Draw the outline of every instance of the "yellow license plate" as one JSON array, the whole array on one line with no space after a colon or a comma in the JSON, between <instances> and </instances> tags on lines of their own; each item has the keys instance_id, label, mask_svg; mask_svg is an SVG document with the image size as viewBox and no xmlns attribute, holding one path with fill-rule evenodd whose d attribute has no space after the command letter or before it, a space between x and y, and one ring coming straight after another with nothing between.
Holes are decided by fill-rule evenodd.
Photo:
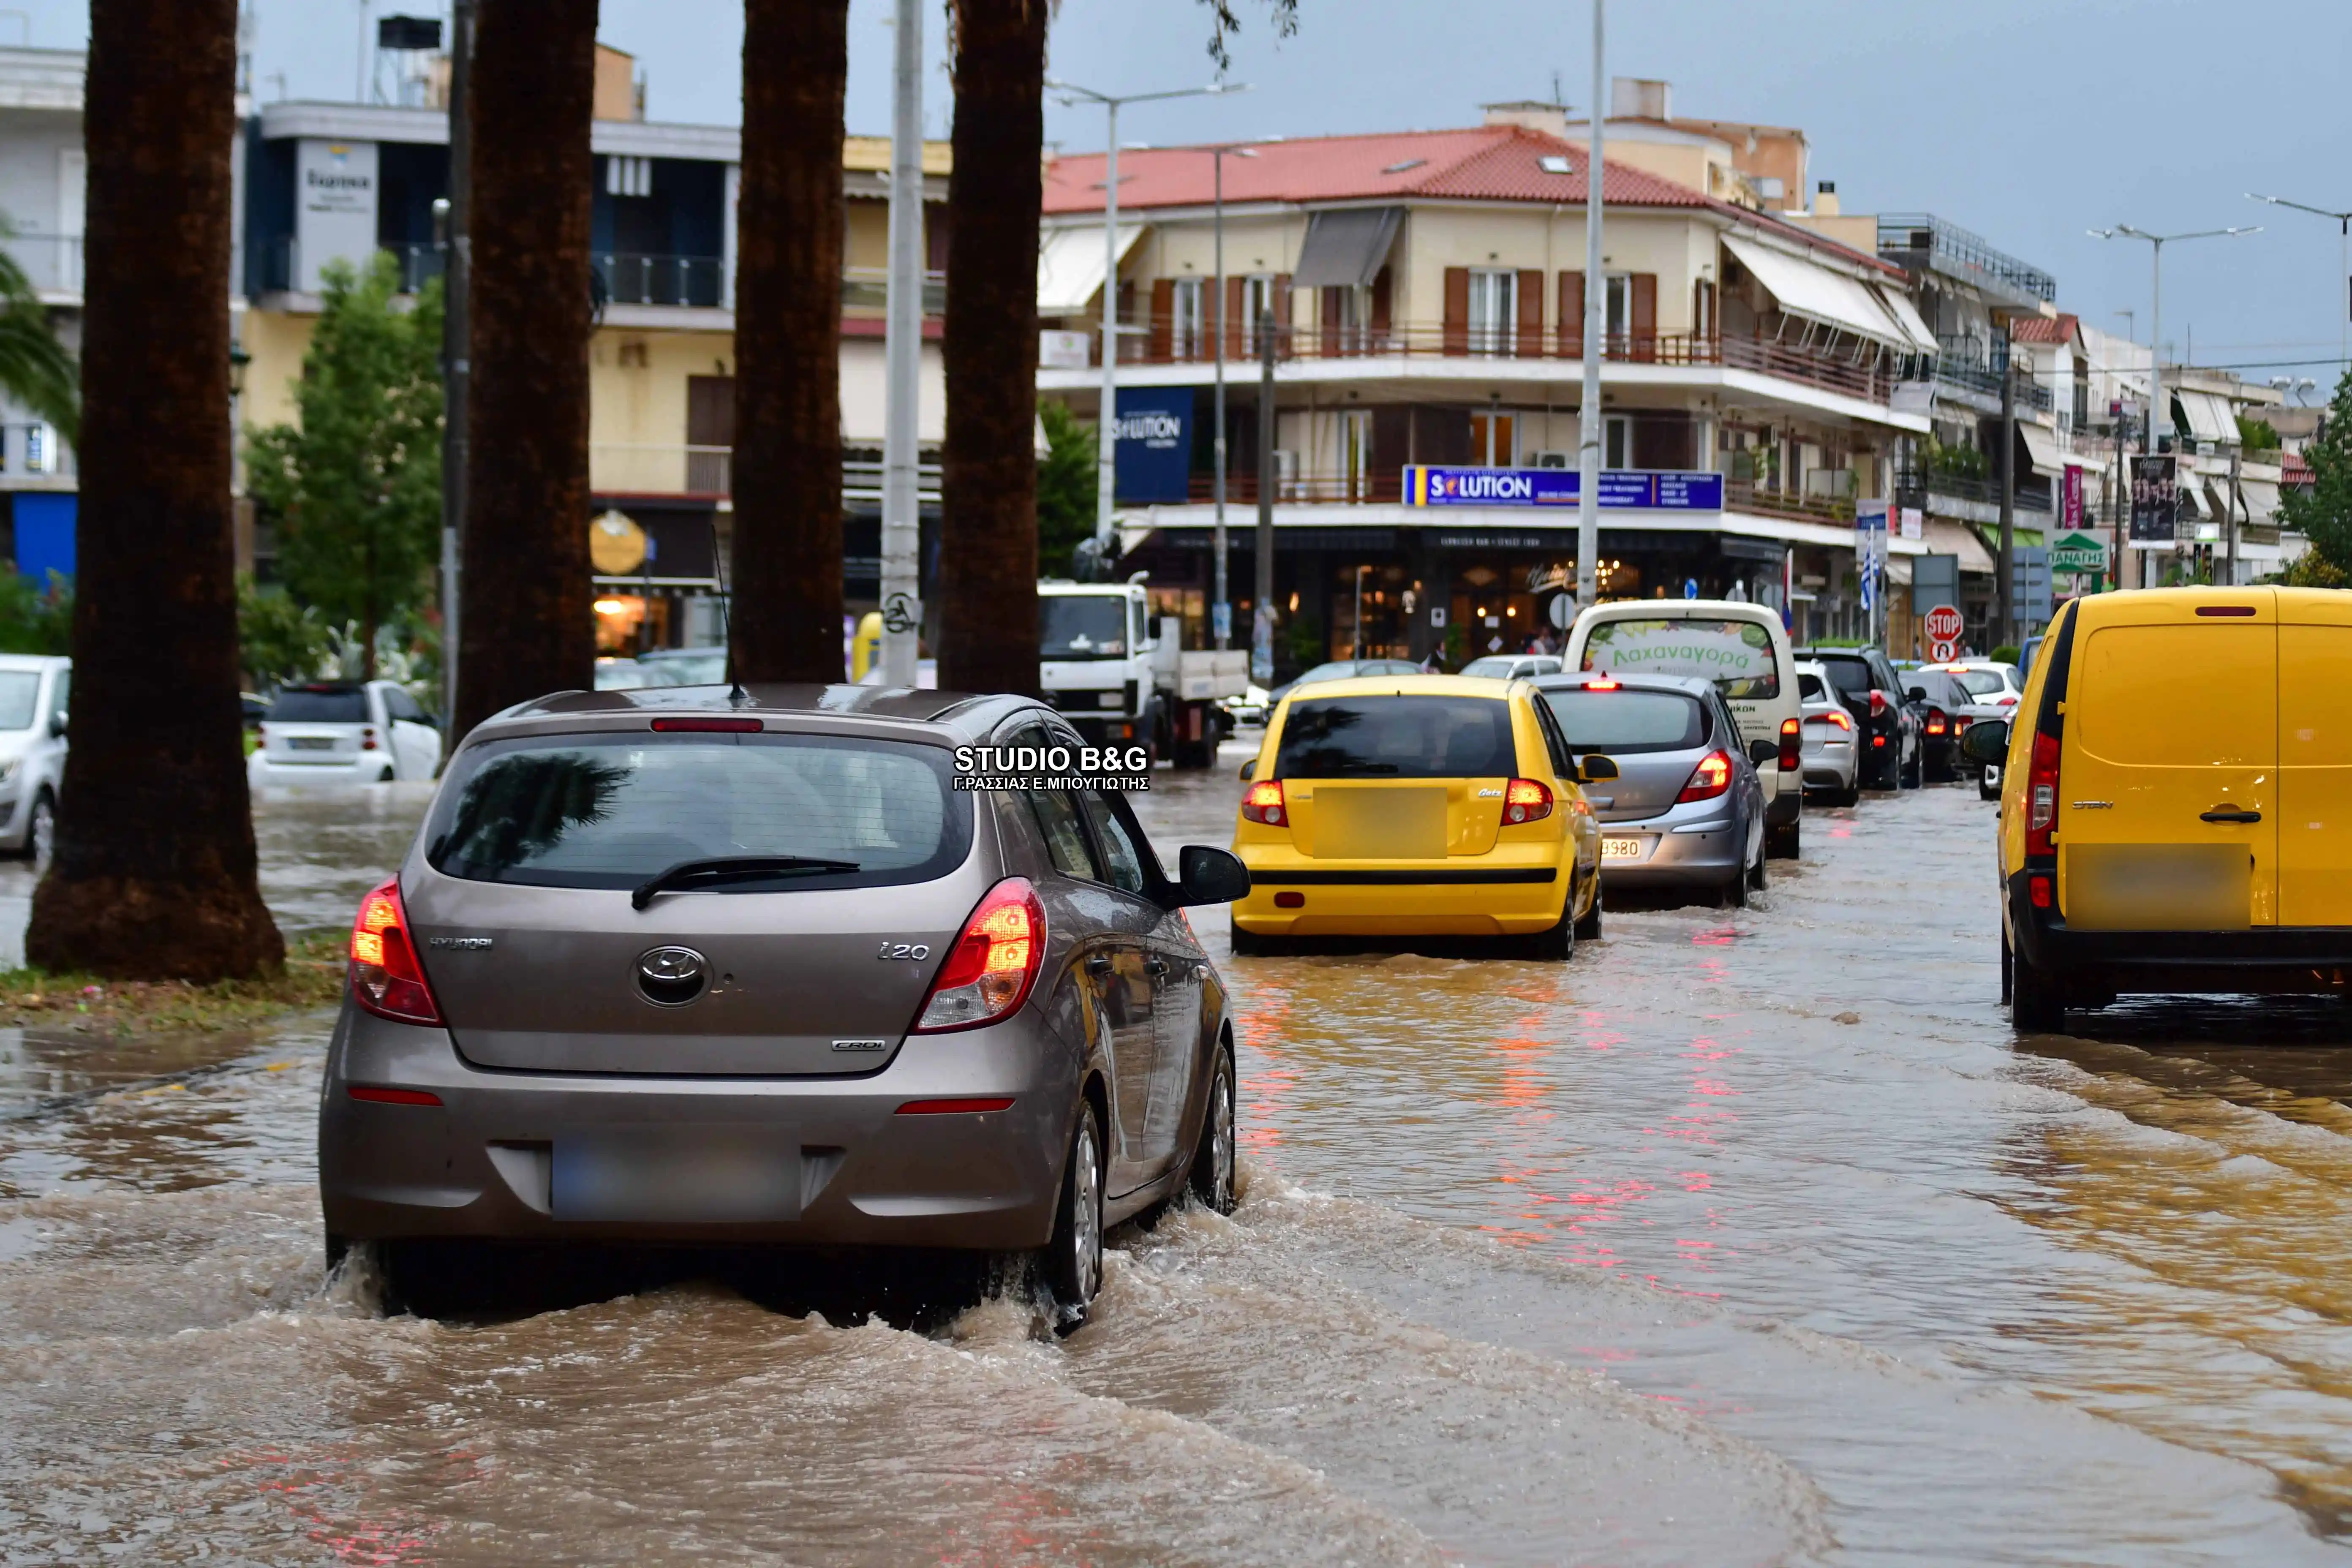
<instances>
[{"instance_id":1,"label":"yellow license plate","mask_svg":"<svg viewBox=\"0 0 2352 1568\"><path fill-rule=\"evenodd\" d=\"M1643 840L1635 837L1604 837L1601 845L1601 858L1612 860L1637 860L1643 858Z\"/></svg>"}]
</instances>

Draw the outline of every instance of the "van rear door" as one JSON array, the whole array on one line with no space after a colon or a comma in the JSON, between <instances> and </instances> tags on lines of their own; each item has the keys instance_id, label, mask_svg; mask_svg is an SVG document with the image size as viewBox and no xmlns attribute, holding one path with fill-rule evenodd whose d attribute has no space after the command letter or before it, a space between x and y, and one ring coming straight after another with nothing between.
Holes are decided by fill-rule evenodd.
<instances>
[{"instance_id":1,"label":"van rear door","mask_svg":"<svg viewBox=\"0 0 2352 1568\"><path fill-rule=\"evenodd\" d=\"M2275 590L2278 609L2279 854L2279 924L2292 926L2352 926L2352 605L2340 592L2305 589Z\"/></svg>"},{"instance_id":2,"label":"van rear door","mask_svg":"<svg viewBox=\"0 0 2352 1568\"><path fill-rule=\"evenodd\" d=\"M2278 924L2279 730L2276 603L2270 589L2244 589L2214 595L2123 595L2084 602L2066 699L2056 818L2060 905L2068 924L2087 930L2225 930Z\"/></svg>"}]
</instances>

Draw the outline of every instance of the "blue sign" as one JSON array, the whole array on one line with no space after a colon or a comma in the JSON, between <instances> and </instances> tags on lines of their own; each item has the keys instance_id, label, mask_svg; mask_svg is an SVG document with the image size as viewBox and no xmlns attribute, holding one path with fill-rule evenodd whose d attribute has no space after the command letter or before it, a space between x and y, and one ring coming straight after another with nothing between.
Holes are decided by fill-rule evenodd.
<instances>
[{"instance_id":1,"label":"blue sign","mask_svg":"<svg viewBox=\"0 0 2352 1568\"><path fill-rule=\"evenodd\" d=\"M1116 497L1125 502L1181 502L1188 500L1194 394L1190 387L1174 388L1120 389L1117 395L1116 458Z\"/></svg>"},{"instance_id":2,"label":"blue sign","mask_svg":"<svg viewBox=\"0 0 2352 1568\"><path fill-rule=\"evenodd\" d=\"M1575 469L1459 468L1412 465L1402 470L1405 503L1419 507L1477 507L1576 508L1580 495L1580 476ZM1696 471L1605 470L1600 477L1598 504L1602 510L1647 510L1679 511L1721 511L1725 503L1724 477L1717 473Z\"/></svg>"},{"instance_id":3,"label":"blue sign","mask_svg":"<svg viewBox=\"0 0 2352 1568\"><path fill-rule=\"evenodd\" d=\"M18 491L14 501L16 565L19 574L38 587L45 585L51 572L71 580L77 570L78 496L72 493Z\"/></svg>"}]
</instances>

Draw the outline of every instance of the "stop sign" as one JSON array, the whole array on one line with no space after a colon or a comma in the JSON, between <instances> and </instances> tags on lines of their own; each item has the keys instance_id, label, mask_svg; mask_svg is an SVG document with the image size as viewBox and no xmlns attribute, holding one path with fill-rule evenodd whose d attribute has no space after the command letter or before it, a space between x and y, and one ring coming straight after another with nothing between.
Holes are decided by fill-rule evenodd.
<instances>
[{"instance_id":1,"label":"stop sign","mask_svg":"<svg viewBox=\"0 0 2352 1568\"><path fill-rule=\"evenodd\" d=\"M1956 644L1963 635L1964 626L1961 612L1955 606L1942 604L1928 610L1925 617L1925 628L1927 637L1933 642Z\"/></svg>"}]
</instances>

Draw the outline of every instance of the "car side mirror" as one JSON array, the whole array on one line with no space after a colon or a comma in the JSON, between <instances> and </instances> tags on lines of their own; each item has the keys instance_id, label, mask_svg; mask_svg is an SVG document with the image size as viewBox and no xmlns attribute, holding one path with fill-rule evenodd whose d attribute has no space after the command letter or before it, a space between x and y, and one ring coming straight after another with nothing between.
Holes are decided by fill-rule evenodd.
<instances>
[{"instance_id":1,"label":"car side mirror","mask_svg":"<svg viewBox=\"0 0 2352 1568\"><path fill-rule=\"evenodd\" d=\"M1179 907L1234 902L1248 897L1252 883L1246 866L1230 851L1211 846L1184 846L1180 852L1180 878L1173 890L1172 906Z\"/></svg>"},{"instance_id":2,"label":"car side mirror","mask_svg":"<svg viewBox=\"0 0 2352 1568\"><path fill-rule=\"evenodd\" d=\"M1238 777L1245 783L1255 778L1256 758L1253 757L1244 762L1238 772Z\"/></svg>"},{"instance_id":3,"label":"car side mirror","mask_svg":"<svg viewBox=\"0 0 2352 1568\"><path fill-rule=\"evenodd\" d=\"M1906 699L1915 701L1927 701L1927 694L1925 688L1914 686L1906 689Z\"/></svg>"},{"instance_id":4,"label":"car side mirror","mask_svg":"<svg viewBox=\"0 0 2352 1568\"><path fill-rule=\"evenodd\" d=\"M1760 766L1777 762L1780 750L1778 743L1770 740L1758 739L1750 742L1748 750L1751 763Z\"/></svg>"},{"instance_id":5,"label":"car side mirror","mask_svg":"<svg viewBox=\"0 0 2352 1568\"><path fill-rule=\"evenodd\" d=\"M68 714L64 710L60 710L51 716L48 727L48 732L52 738L62 739L67 736L68 726Z\"/></svg>"},{"instance_id":6,"label":"car side mirror","mask_svg":"<svg viewBox=\"0 0 2352 1568\"><path fill-rule=\"evenodd\" d=\"M1611 781L1620 777L1620 770L1612 758L1593 752L1582 758L1577 771L1579 783L1591 784Z\"/></svg>"},{"instance_id":7,"label":"car side mirror","mask_svg":"<svg viewBox=\"0 0 2352 1568\"><path fill-rule=\"evenodd\" d=\"M2010 724L2007 721L1987 720L1973 723L1962 735L1959 749L1964 757L1974 763L1990 765L2001 763L2005 759L2010 742Z\"/></svg>"}]
</instances>

